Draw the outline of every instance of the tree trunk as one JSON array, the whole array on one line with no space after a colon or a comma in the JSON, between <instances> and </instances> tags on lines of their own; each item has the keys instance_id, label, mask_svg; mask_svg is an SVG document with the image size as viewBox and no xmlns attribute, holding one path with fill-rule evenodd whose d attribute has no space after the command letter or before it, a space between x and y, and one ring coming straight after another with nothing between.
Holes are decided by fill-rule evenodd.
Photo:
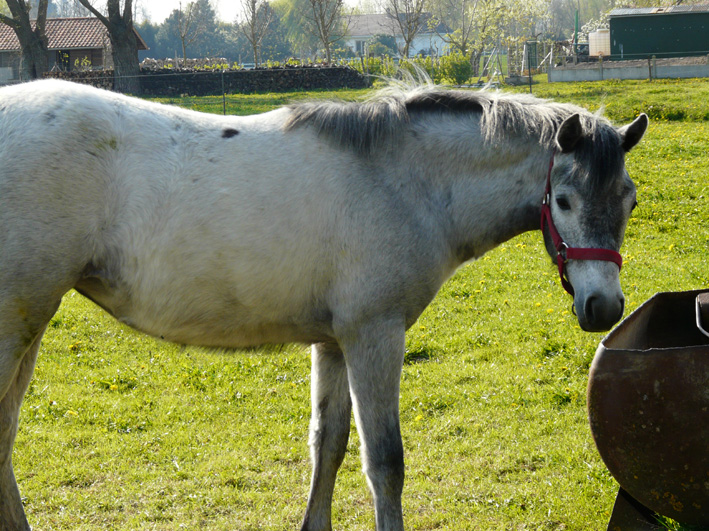
<instances>
[{"instance_id":1,"label":"tree trunk","mask_svg":"<svg viewBox=\"0 0 709 531\"><path fill-rule=\"evenodd\" d=\"M137 38L131 26L121 25L114 24L110 36L112 48L112 54L114 66L114 90L121 93L138 94L141 92L140 78L140 68L138 58L138 47Z\"/></svg>"},{"instance_id":2,"label":"tree trunk","mask_svg":"<svg viewBox=\"0 0 709 531\"><path fill-rule=\"evenodd\" d=\"M30 20L30 4L22 0L8 0L6 3L12 15L11 17L0 14L0 22L4 23L11 27L17 36L21 49L21 79L28 80L40 78L48 69L48 41L45 30L46 16L48 5L48 0L39 0L37 20L33 26Z\"/></svg>"},{"instance_id":3,"label":"tree trunk","mask_svg":"<svg viewBox=\"0 0 709 531\"><path fill-rule=\"evenodd\" d=\"M124 0L124 14L120 13L120 0L106 0L107 17L90 4L90 0L77 0L81 4L100 20L107 28L112 49L112 55L114 66L114 90L125 93L136 94L141 93L140 76L140 68L138 58L138 38L133 28L132 10L133 6L132 0Z\"/></svg>"},{"instance_id":4,"label":"tree trunk","mask_svg":"<svg viewBox=\"0 0 709 531\"><path fill-rule=\"evenodd\" d=\"M48 56L46 36L39 36L36 31L24 32L17 32L25 34L19 38L21 45L21 79L26 80L31 80L41 78L43 73L48 70Z\"/></svg>"},{"instance_id":5,"label":"tree trunk","mask_svg":"<svg viewBox=\"0 0 709 531\"><path fill-rule=\"evenodd\" d=\"M483 52L483 48L481 47L471 52L471 62L473 77L480 77L480 65L481 59Z\"/></svg>"}]
</instances>

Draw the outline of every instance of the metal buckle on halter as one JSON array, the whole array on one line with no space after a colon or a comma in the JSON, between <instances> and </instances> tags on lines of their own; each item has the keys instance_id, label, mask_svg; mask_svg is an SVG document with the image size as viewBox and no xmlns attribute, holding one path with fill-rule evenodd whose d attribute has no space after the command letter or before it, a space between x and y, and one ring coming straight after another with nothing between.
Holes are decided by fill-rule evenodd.
<instances>
[{"instance_id":1,"label":"metal buckle on halter","mask_svg":"<svg viewBox=\"0 0 709 531\"><path fill-rule=\"evenodd\" d=\"M567 250L568 252L569 247L567 243L563 241L562 241L559 246L557 250L558 255L562 257L563 261L564 264L568 263Z\"/></svg>"}]
</instances>

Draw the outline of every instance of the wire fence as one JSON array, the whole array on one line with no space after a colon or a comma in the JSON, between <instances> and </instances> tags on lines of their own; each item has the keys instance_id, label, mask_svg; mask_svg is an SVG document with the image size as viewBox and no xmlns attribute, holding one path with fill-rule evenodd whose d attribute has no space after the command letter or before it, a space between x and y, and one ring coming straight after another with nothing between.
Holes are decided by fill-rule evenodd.
<instances>
[{"instance_id":1,"label":"wire fence","mask_svg":"<svg viewBox=\"0 0 709 531\"><path fill-rule=\"evenodd\" d=\"M709 53L703 52L698 52L694 55L660 54L634 54L630 60L627 55L607 55L591 56L565 55L554 56L549 59L550 68L548 72L548 78L550 82L566 81L596 81L608 79L623 79L648 80L668 78L676 79L687 78L704 78L709 77Z\"/></svg>"}]
</instances>

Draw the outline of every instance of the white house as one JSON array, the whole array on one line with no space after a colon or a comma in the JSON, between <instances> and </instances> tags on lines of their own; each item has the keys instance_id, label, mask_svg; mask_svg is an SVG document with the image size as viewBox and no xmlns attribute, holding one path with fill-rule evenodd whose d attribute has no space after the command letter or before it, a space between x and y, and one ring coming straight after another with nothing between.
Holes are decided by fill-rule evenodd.
<instances>
[{"instance_id":1,"label":"white house","mask_svg":"<svg viewBox=\"0 0 709 531\"><path fill-rule=\"evenodd\" d=\"M366 54L366 44L374 35L386 35L395 37L400 51L404 46L404 40L401 34L398 23L387 14L370 14L366 15L351 15L348 19L348 28L347 35L343 40L345 45L357 53ZM425 20L422 31L412 41L409 51L409 56L424 55L443 55L447 53L448 45L441 36L451 31L444 25L440 24L434 29L430 29L427 21L431 19L431 14L424 14Z\"/></svg>"}]
</instances>

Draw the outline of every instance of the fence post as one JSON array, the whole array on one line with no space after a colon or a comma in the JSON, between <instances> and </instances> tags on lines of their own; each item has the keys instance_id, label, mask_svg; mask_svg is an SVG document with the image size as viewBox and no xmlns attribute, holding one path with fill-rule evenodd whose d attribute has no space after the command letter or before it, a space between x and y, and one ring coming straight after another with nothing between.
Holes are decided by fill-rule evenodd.
<instances>
[{"instance_id":1,"label":"fence post","mask_svg":"<svg viewBox=\"0 0 709 531\"><path fill-rule=\"evenodd\" d=\"M225 91L224 70L222 67L221 72L221 84L223 96L223 115L226 115L226 98Z\"/></svg>"},{"instance_id":2,"label":"fence post","mask_svg":"<svg viewBox=\"0 0 709 531\"><path fill-rule=\"evenodd\" d=\"M652 62L653 78L657 78L657 59L655 55L653 55L652 58Z\"/></svg>"},{"instance_id":3,"label":"fence post","mask_svg":"<svg viewBox=\"0 0 709 531\"><path fill-rule=\"evenodd\" d=\"M604 78L603 59L603 55L601 54L599 54L599 61L600 79L603 80Z\"/></svg>"}]
</instances>

